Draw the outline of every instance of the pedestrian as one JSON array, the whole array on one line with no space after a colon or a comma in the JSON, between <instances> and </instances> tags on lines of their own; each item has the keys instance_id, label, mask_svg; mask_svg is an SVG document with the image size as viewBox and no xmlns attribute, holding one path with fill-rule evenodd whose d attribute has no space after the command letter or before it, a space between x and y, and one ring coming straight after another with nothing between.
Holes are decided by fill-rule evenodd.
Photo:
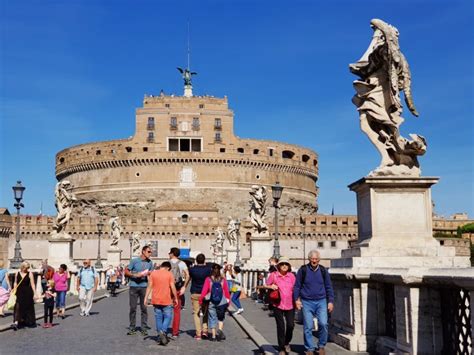
<instances>
[{"instance_id":1,"label":"pedestrian","mask_svg":"<svg viewBox=\"0 0 474 355\"><path fill-rule=\"evenodd\" d=\"M168 344L167 331L171 321L173 310L173 306L178 303L178 297L175 285L174 277L170 271L171 267L171 263L168 261L164 261L158 270L155 270L149 275L144 304L146 307L149 303L149 297L151 293L151 302L154 308L155 322L159 341L161 345L165 346Z\"/></svg>"},{"instance_id":2,"label":"pedestrian","mask_svg":"<svg viewBox=\"0 0 474 355\"><path fill-rule=\"evenodd\" d=\"M117 276L116 271L111 264L109 266L106 273L107 286L107 290L109 290L110 294L110 296L114 297L116 296L117 280Z\"/></svg>"},{"instance_id":3,"label":"pedestrian","mask_svg":"<svg viewBox=\"0 0 474 355\"><path fill-rule=\"evenodd\" d=\"M233 281L232 274L232 268L233 268L232 264L226 264L225 268L224 269L224 273L225 277L229 290L231 289L232 285L232 279Z\"/></svg>"},{"instance_id":4,"label":"pedestrian","mask_svg":"<svg viewBox=\"0 0 474 355\"><path fill-rule=\"evenodd\" d=\"M242 277L241 270L239 266L234 266L233 268L232 279L232 286L230 290L232 294L231 299L234 304L237 308L237 310L234 314L239 315L237 314L241 314L244 310L240 302L240 298L242 287Z\"/></svg>"},{"instance_id":5,"label":"pedestrian","mask_svg":"<svg viewBox=\"0 0 474 355\"><path fill-rule=\"evenodd\" d=\"M194 337L196 340L207 339L208 337L208 301L203 301L202 305L200 305L199 300L206 278L211 275L211 267L205 264L205 254L198 254L196 257L196 265L195 265L189 269L189 275L188 284L191 280L191 289L190 287L191 298L195 328L196 332ZM202 325L201 323L201 319L200 314L202 314Z\"/></svg>"},{"instance_id":6,"label":"pedestrian","mask_svg":"<svg viewBox=\"0 0 474 355\"><path fill-rule=\"evenodd\" d=\"M15 330L23 326L32 327L36 327L36 321L34 304L35 298L35 286L33 274L30 270L30 264L25 261L20 264L20 270L15 274L14 288L12 292L15 292L16 298L16 302L14 307L13 324L10 326Z\"/></svg>"},{"instance_id":7,"label":"pedestrian","mask_svg":"<svg viewBox=\"0 0 474 355\"><path fill-rule=\"evenodd\" d=\"M325 347L328 337L328 313L332 313L334 306L334 294L329 274L326 268L319 264L320 260L320 253L316 250L311 250L308 255L309 263L300 268L296 276L296 281L294 289L294 297L296 308L303 310L304 328L304 344L307 355L313 355L315 350L319 350L319 355L325 355ZM314 323L313 318L317 318L318 328L317 332L318 342L318 347L315 347L312 334Z\"/></svg>"},{"instance_id":8,"label":"pedestrian","mask_svg":"<svg viewBox=\"0 0 474 355\"><path fill-rule=\"evenodd\" d=\"M91 264L90 259L84 259L83 266L79 269L77 281L76 288L79 293L80 309L80 316L90 316L90 310L92 306L94 294L97 289L99 280L97 271L95 269Z\"/></svg>"},{"instance_id":9,"label":"pedestrian","mask_svg":"<svg viewBox=\"0 0 474 355\"><path fill-rule=\"evenodd\" d=\"M201 306L205 300L209 301L208 313L209 315L209 329L210 327L212 336L211 341L220 341L226 338L223 331L224 325L225 313L230 301L230 293L226 279L221 274L221 266L217 264L213 264L211 271L211 276L206 278L199 300Z\"/></svg>"},{"instance_id":10,"label":"pedestrian","mask_svg":"<svg viewBox=\"0 0 474 355\"><path fill-rule=\"evenodd\" d=\"M263 303L266 290L264 286L266 286L265 280L265 276L263 272L260 272L258 275L257 281L256 292L257 292L256 303Z\"/></svg>"},{"instance_id":11,"label":"pedestrian","mask_svg":"<svg viewBox=\"0 0 474 355\"><path fill-rule=\"evenodd\" d=\"M55 272L52 279L55 284L55 290L57 294L56 299L56 313L58 317L65 318L65 314L66 296L68 289L68 282L70 278L70 274L67 270L67 265L61 264L57 272Z\"/></svg>"},{"instance_id":12,"label":"pedestrian","mask_svg":"<svg viewBox=\"0 0 474 355\"><path fill-rule=\"evenodd\" d=\"M42 294L41 298L43 298L44 306L44 321L43 328L49 328L53 327L53 316L55 301L57 294L55 291L55 283L51 278L47 283L45 292Z\"/></svg>"},{"instance_id":13,"label":"pedestrian","mask_svg":"<svg viewBox=\"0 0 474 355\"><path fill-rule=\"evenodd\" d=\"M129 279L129 330L126 335L135 335L139 330L143 336L148 335L148 329L147 321L148 317L147 313L147 309L145 305L145 297L148 284L148 276L153 269L153 263L150 258L152 251L151 247L149 245L145 245L141 251L141 255L132 259L125 270L125 274ZM141 325L140 329L136 329L136 318L137 304L139 301L141 312Z\"/></svg>"},{"instance_id":14,"label":"pedestrian","mask_svg":"<svg viewBox=\"0 0 474 355\"><path fill-rule=\"evenodd\" d=\"M280 301L274 305L274 317L276 322L279 354L284 355L290 353L290 343L293 337L295 310L293 304L293 295L295 283L295 276L291 271L291 267L288 257L281 256L276 267L278 270L271 273L268 278L266 288L272 290L278 290L280 298Z\"/></svg>"},{"instance_id":15,"label":"pedestrian","mask_svg":"<svg viewBox=\"0 0 474 355\"><path fill-rule=\"evenodd\" d=\"M178 302L174 306L172 328L172 334L171 338L176 340L179 335L180 320L181 306L181 301L180 297L185 294L185 286L188 284L189 274L187 266L184 262L179 259L180 254L180 250L175 247L170 249L169 255L171 267L171 272L175 280L175 287L177 291L178 295Z\"/></svg>"},{"instance_id":16,"label":"pedestrian","mask_svg":"<svg viewBox=\"0 0 474 355\"><path fill-rule=\"evenodd\" d=\"M9 299L11 286L10 283L8 275L8 271L9 271L5 266L3 259L0 259L0 317L4 317L4 308Z\"/></svg>"},{"instance_id":17,"label":"pedestrian","mask_svg":"<svg viewBox=\"0 0 474 355\"><path fill-rule=\"evenodd\" d=\"M41 263L42 263L41 272L40 270L41 276L41 280L42 292L44 293L46 289L47 285L47 283L51 278L52 280L55 271L53 267L49 265L48 264L48 259L44 259Z\"/></svg>"}]
</instances>

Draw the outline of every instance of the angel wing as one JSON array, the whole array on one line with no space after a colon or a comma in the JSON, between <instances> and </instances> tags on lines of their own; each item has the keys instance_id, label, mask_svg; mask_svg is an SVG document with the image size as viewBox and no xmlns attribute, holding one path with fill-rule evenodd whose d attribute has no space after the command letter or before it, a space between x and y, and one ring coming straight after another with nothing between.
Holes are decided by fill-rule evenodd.
<instances>
[{"instance_id":1,"label":"angel wing","mask_svg":"<svg viewBox=\"0 0 474 355\"><path fill-rule=\"evenodd\" d=\"M183 74L184 72L184 70L182 68L178 67L177 66L178 71Z\"/></svg>"},{"instance_id":2,"label":"angel wing","mask_svg":"<svg viewBox=\"0 0 474 355\"><path fill-rule=\"evenodd\" d=\"M197 72L190 72L191 75L197 75Z\"/></svg>"}]
</instances>

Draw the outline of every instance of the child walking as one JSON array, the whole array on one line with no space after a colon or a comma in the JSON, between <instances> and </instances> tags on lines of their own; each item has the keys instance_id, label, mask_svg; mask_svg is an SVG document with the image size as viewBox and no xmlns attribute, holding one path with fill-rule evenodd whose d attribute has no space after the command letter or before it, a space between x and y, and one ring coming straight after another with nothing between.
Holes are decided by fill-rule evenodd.
<instances>
[{"instance_id":1,"label":"child walking","mask_svg":"<svg viewBox=\"0 0 474 355\"><path fill-rule=\"evenodd\" d=\"M52 324L53 318L53 314L55 302L55 299L57 295L55 291L55 284L53 280L48 280L48 281L46 290L42 296L44 300L44 321L43 328L50 328L54 325ZM48 321L49 318L49 323Z\"/></svg>"}]
</instances>

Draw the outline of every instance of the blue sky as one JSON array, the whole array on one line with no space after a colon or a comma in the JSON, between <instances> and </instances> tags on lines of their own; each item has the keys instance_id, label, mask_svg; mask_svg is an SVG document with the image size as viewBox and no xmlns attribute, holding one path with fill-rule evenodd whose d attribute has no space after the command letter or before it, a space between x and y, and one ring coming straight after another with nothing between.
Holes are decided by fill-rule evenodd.
<instances>
[{"instance_id":1,"label":"blue sky","mask_svg":"<svg viewBox=\"0 0 474 355\"><path fill-rule=\"evenodd\" d=\"M82 143L128 137L134 134L134 109L142 105L143 94L182 93L182 81L175 67L186 65L187 20L191 23L191 68L199 73L193 82L195 94L226 95L235 114L235 133L240 137L276 140L303 145L316 151L320 157L320 213L330 213L333 204L336 214L356 214L355 195L346 188L348 184L362 177L379 164L379 155L359 128L358 115L351 102L353 77L348 70L348 64L357 60L368 46L372 32L369 26L370 18L380 18L399 28L401 48L411 66L413 97L421 117L415 118L405 110L401 134L419 133L428 139L428 152L420 159L423 176L441 176L440 183L433 188L433 196L438 214L449 215L456 212L467 212L474 218L473 185L474 177L473 120L474 114L473 33L474 13L472 0L458 1L224 1L99 1L58 0L26 1L0 0L0 121L0 205L14 211L11 187L20 178L25 186L25 213L36 214L43 203L43 213L54 214L54 156L61 149Z\"/></svg>"}]
</instances>

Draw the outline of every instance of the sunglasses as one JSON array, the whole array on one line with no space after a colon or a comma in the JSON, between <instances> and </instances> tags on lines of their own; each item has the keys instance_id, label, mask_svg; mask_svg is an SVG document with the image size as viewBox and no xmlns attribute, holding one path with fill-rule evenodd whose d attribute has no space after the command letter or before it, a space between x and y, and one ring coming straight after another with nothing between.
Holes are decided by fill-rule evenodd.
<instances>
[{"instance_id":1,"label":"sunglasses","mask_svg":"<svg viewBox=\"0 0 474 355\"><path fill-rule=\"evenodd\" d=\"M288 266L289 268L290 264L286 263L281 263L278 265L283 266Z\"/></svg>"}]
</instances>

